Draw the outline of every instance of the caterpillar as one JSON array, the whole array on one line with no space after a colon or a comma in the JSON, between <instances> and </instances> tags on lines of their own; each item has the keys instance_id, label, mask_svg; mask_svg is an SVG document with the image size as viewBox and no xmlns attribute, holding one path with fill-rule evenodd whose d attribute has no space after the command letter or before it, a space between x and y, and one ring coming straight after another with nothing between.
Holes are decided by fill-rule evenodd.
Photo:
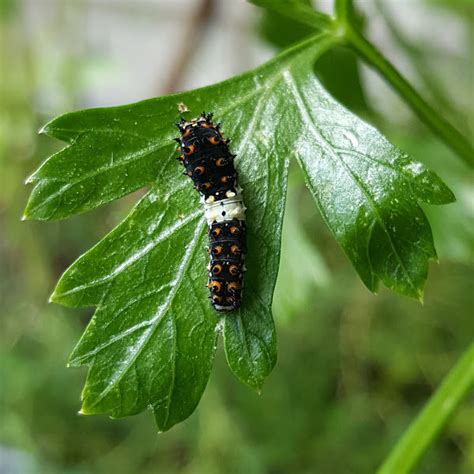
<instances>
[{"instance_id":1,"label":"caterpillar","mask_svg":"<svg viewBox=\"0 0 474 474\"><path fill-rule=\"evenodd\" d=\"M176 124L181 134L176 140L179 144L179 160L185 169L183 173L192 179L195 189L200 193L208 226L210 263L208 267L208 284L211 304L218 311L233 311L241 305L243 283L245 247L245 208L242 198L241 189L238 184L238 175L234 165L234 156L229 149L229 142L220 131L220 124L215 125L212 121L213 114L203 112L198 118L188 121L182 119Z\"/></svg>"}]
</instances>

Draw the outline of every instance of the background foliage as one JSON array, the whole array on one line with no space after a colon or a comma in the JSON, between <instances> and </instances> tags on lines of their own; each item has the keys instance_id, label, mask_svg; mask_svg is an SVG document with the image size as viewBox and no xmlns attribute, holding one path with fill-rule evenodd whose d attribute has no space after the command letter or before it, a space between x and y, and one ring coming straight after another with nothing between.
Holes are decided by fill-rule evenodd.
<instances>
[{"instance_id":1,"label":"background foliage","mask_svg":"<svg viewBox=\"0 0 474 474\"><path fill-rule=\"evenodd\" d=\"M274 305L279 333L280 360L260 398L231 378L221 353L198 412L184 426L179 426L164 437L156 438L153 422L147 415L112 423L105 418L82 418L75 415L84 372L63 370L66 357L91 313L84 311L81 320L64 313L63 309L44 304L58 274L82 251L90 246L126 213L131 201L117 202L112 212L103 210L62 223L45 226L29 223L29 228L19 222L26 192L18 184L37 162L56 146L44 140L34 150L32 131L45 121L30 104L31 93L39 86L27 73L27 46L20 41L15 55L3 50L2 61L8 72L2 83L2 98L7 104L0 123L2 182L0 194L2 310L2 458L27 467L16 472L131 472L139 467L142 472L221 472L223 468L232 472L367 472L373 470L469 342L473 327L470 315L473 269L469 245L473 234L469 226L469 189L465 169L414 118L407 128L394 127L389 118L368 109L355 59L346 51L332 51L318 73L335 88L331 92L350 108L371 117L396 144L437 171L455 192L459 201L445 209L430 210L441 266L432 265L423 306L385 291L375 298L362 285L322 223L296 169L292 169L284 232L282 265ZM450 423L446 432L423 461L418 472L451 472L453 465L461 472L470 472L473 464L473 436L468 414L471 407L465 403ZM10 41L17 39L15 31L17 10L5 9L1 33ZM354 94L337 93L340 72L336 63L342 54L349 69L346 80ZM304 248L304 258L314 261L312 272L294 265ZM294 245L295 231L302 245ZM68 93L76 93L73 83ZM456 76L450 77L454 88Z\"/></svg>"}]
</instances>

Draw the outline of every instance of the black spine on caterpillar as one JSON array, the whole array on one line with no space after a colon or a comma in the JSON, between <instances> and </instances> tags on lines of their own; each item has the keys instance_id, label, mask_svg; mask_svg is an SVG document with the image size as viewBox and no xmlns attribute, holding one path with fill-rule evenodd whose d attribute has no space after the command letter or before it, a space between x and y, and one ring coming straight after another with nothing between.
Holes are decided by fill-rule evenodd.
<instances>
[{"instance_id":1,"label":"black spine on caterpillar","mask_svg":"<svg viewBox=\"0 0 474 474\"><path fill-rule=\"evenodd\" d=\"M200 117L191 121L181 120L177 125L182 135L175 140L179 143L179 160L185 168L184 174L191 178L197 191L201 194L205 215L209 228L209 248L210 258L208 286L212 305L219 311L232 311L240 306L242 296L245 247L245 210L237 180L238 176L234 166L234 156L227 147L230 140L224 138L217 125L212 123L212 114L202 113Z\"/></svg>"}]
</instances>

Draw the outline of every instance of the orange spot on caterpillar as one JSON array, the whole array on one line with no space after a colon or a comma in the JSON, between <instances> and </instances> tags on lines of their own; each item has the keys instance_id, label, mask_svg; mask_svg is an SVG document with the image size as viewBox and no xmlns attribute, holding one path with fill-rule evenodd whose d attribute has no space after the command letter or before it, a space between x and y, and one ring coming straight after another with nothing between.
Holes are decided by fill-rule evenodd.
<instances>
[{"instance_id":1,"label":"orange spot on caterpillar","mask_svg":"<svg viewBox=\"0 0 474 474\"><path fill-rule=\"evenodd\" d=\"M237 291L241 289L241 285L237 282L229 282L227 285L227 289L231 294L235 294Z\"/></svg>"},{"instance_id":2,"label":"orange spot on caterpillar","mask_svg":"<svg viewBox=\"0 0 474 474\"><path fill-rule=\"evenodd\" d=\"M195 150L195 145L192 144L187 147L184 148L184 151L187 156L191 155Z\"/></svg>"},{"instance_id":3,"label":"orange spot on caterpillar","mask_svg":"<svg viewBox=\"0 0 474 474\"><path fill-rule=\"evenodd\" d=\"M233 275L237 275L238 273L238 266L236 265L230 265L229 269L229 273Z\"/></svg>"},{"instance_id":4,"label":"orange spot on caterpillar","mask_svg":"<svg viewBox=\"0 0 474 474\"><path fill-rule=\"evenodd\" d=\"M208 284L208 288L214 293L220 293L222 289L222 286L220 282L213 280L211 280Z\"/></svg>"}]
</instances>

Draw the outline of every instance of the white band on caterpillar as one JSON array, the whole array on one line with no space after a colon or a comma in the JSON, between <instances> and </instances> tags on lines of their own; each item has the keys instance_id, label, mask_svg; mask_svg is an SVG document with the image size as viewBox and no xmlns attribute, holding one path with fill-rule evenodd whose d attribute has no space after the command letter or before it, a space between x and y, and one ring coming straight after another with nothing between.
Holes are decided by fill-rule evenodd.
<instances>
[{"instance_id":1,"label":"white band on caterpillar","mask_svg":"<svg viewBox=\"0 0 474 474\"><path fill-rule=\"evenodd\" d=\"M222 222L237 219L241 221L245 221L245 212L246 208L243 203L241 195L236 195L235 197L212 202L212 203L204 201L204 211L205 217L209 226L214 222Z\"/></svg>"}]
</instances>

